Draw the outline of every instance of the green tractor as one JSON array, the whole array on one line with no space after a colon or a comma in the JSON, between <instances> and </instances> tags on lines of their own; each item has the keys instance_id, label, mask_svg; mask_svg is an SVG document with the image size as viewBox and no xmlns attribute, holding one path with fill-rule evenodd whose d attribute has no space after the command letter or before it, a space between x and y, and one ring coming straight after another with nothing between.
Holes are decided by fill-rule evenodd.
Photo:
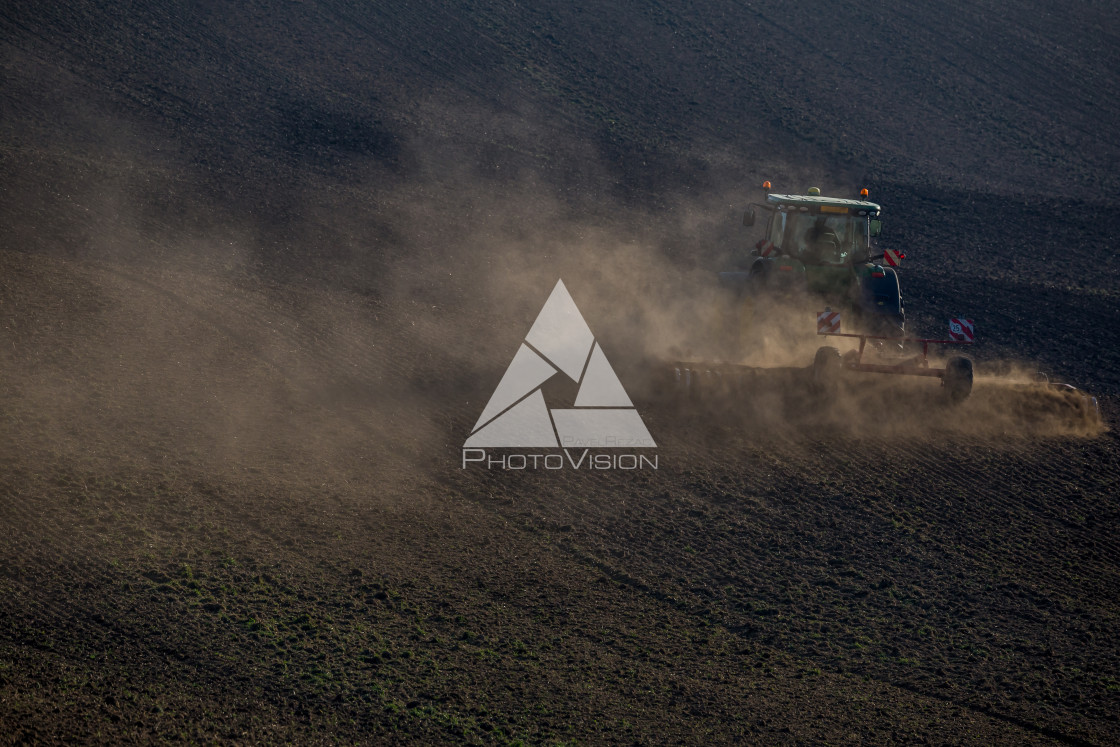
<instances>
[{"instance_id":1,"label":"green tractor","mask_svg":"<svg viewBox=\"0 0 1120 747\"><path fill-rule=\"evenodd\" d=\"M950 318L943 339L911 337L907 332L897 268L904 255L896 251L874 249L871 242L881 234L880 205L869 201L866 189L855 199L822 196L815 187L805 195L772 193L767 181L765 202L751 204L742 221L748 227L756 225L763 212L766 220L763 236L735 270L719 273L720 285L729 290L722 320L704 344L718 347L714 360L681 359L670 364L668 383L675 394L691 400L711 398L722 404L726 396L751 396L756 391L795 392L797 400L816 406L840 392L840 382L860 372L938 378L949 403L960 403L972 394L973 362L958 354L931 366L930 345L968 345L974 341L975 329L972 318ZM1100 419L1097 400L1071 386L1042 379L1041 387L1061 393L1077 412ZM809 367L804 342L845 337L859 346L842 353L829 343L819 346ZM862 390L863 386L844 386L847 391ZM806 389L818 396L803 397Z\"/></svg>"},{"instance_id":2,"label":"green tractor","mask_svg":"<svg viewBox=\"0 0 1120 747\"><path fill-rule=\"evenodd\" d=\"M873 252L871 241L881 233L880 205L863 199L823 197L815 187L806 195L768 194L765 203L752 205L745 215L744 225L755 226L759 210L767 214L765 234L738 270L720 273L721 284L733 290L739 306L738 325L742 331L754 324L760 304L770 304L780 300L802 306L811 305L841 312L847 327L882 336L905 337L905 316L896 267L902 256L894 252Z\"/></svg>"},{"instance_id":3,"label":"green tractor","mask_svg":"<svg viewBox=\"0 0 1120 747\"><path fill-rule=\"evenodd\" d=\"M971 359L952 357L944 368L931 368L928 358L929 343L948 344L972 342L972 320L950 320L950 340L908 338L897 270L903 255L893 250L875 251L871 242L881 233L880 206L867 200L866 189L855 199L822 196L816 187L804 195L771 193L768 181L766 202L752 204L744 216L744 225L755 226L762 211L767 218L764 235L737 270L719 273L720 284L732 292L732 312L726 316L730 355L724 360L749 359L763 336L783 327L782 317L794 319L793 329L786 323L780 334L812 333L812 317L817 316L817 335L858 338L860 347L842 356L835 346L821 346L815 356L812 371L819 388L830 391L833 381L843 370L939 377L953 402L965 399L971 391L973 376ZM907 353L919 344L920 354ZM840 332L841 318L847 331Z\"/></svg>"}]
</instances>

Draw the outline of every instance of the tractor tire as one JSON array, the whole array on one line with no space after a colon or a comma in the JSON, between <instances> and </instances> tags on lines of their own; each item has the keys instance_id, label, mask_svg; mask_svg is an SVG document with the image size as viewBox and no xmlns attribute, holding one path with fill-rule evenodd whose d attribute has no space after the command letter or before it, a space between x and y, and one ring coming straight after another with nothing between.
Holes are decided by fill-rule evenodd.
<instances>
[{"instance_id":1,"label":"tractor tire","mask_svg":"<svg viewBox=\"0 0 1120 747\"><path fill-rule=\"evenodd\" d=\"M819 395L831 396L836 394L838 390L840 377L843 370L842 357L837 348L830 346L825 346L818 349L815 356L812 369L813 388Z\"/></svg>"},{"instance_id":2,"label":"tractor tire","mask_svg":"<svg viewBox=\"0 0 1120 747\"><path fill-rule=\"evenodd\" d=\"M954 404L961 402L970 396L973 384L973 365L970 359L962 357L952 357L947 363L942 383L950 402Z\"/></svg>"}]
</instances>

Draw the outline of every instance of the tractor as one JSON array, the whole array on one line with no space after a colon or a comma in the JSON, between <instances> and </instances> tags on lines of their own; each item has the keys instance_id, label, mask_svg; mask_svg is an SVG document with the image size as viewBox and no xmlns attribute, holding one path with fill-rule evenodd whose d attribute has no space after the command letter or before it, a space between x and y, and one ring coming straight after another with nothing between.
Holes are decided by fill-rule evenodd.
<instances>
[{"instance_id":1,"label":"tractor","mask_svg":"<svg viewBox=\"0 0 1120 747\"><path fill-rule=\"evenodd\" d=\"M721 284L732 289L743 302L753 307L777 296L803 300L815 295L825 307L844 313L847 323L871 333L900 337L905 336L905 317L895 268L902 256L895 253L872 255L871 240L881 233L880 206L869 201L821 196L818 188L811 188L807 196L768 193L766 203L752 205L743 218L747 227L756 224L758 210L768 213L765 234L748 257L746 269L720 273Z\"/></svg>"},{"instance_id":2,"label":"tractor","mask_svg":"<svg viewBox=\"0 0 1120 747\"><path fill-rule=\"evenodd\" d=\"M917 338L908 334L897 269L904 255L892 249L876 250L871 243L881 234L880 205L869 201L866 189L855 199L822 196L816 187L804 195L773 193L765 181L766 201L750 204L742 222L750 228L765 216L764 236L737 263L736 269L719 273L719 284L724 288L725 312L714 339L718 352L711 361L679 360L669 366L667 383L676 396L684 395L688 400L713 399L719 407L730 398L752 397L759 392L778 392L803 410L829 404L840 391L840 379L851 378L847 392L866 390L854 380L857 372L939 378L946 402L957 405L972 394L974 365L968 357L950 356L942 366L930 365L929 346L971 344L975 333L972 319L952 318L943 339ZM1035 386L1057 393L1077 413L1099 422L1100 413L1097 399L1067 384L1051 382L1039 373ZM817 337L849 338L859 345L843 353L828 343L818 348L810 366L802 342L814 339L812 321L815 315ZM778 355L766 348L776 344Z\"/></svg>"},{"instance_id":3,"label":"tractor","mask_svg":"<svg viewBox=\"0 0 1120 747\"><path fill-rule=\"evenodd\" d=\"M675 374L688 389L699 385L694 376L705 374L727 383L749 368L740 362L750 356L760 330L771 329L775 321L774 309L793 310L799 326L809 327L815 311L818 335L858 338L859 348L842 355L836 347L826 345L818 348L811 371L815 389L834 392L837 379L845 370L938 377L952 403L968 398L974 378L971 360L959 356L950 358L943 369L930 366L928 345L972 342L972 320L955 319L950 322L950 339L928 339L907 337L904 310L896 268L904 255L893 250L875 251L871 241L881 234L880 205L867 200L867 189L856 199L821 196L819 188L811 188L806 195L772 193L766 181L766 202L751 204L744 217L744 226L754 226L763 212L767 218L763 236L735 270L718 273L720 285L727 289L731 300L725 320L725 362L712 366L678 365ZM851 332L840 332L841 320Z\"/></svg>"}]
</instances>

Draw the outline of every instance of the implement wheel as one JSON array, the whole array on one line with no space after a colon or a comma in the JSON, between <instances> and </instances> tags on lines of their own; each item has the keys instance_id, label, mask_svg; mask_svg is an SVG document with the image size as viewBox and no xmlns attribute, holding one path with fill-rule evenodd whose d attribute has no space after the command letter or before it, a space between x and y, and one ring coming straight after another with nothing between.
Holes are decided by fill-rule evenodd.
<instances>
[{"instance_id":1,"label":"implement wheel","mask_svg":"<svg viewBox=\"0 0 1120 747\"><path fill-rule=\"evenodd\" d=\"M959 403L970 395L973 383L973 365L970 359L962 357L952 357L947 363L942 382L951 403Z\"/></svg>"},{"instance_id":2,"label":"implement wheel","mask_svg":"<svg viewBox=\"0 0 1120 747\"><path fill-rule=\"evenodd\" d=\"M815 356L812 370L813 386L818 394L831 396L837 392L839 385L839 379L843 368L841 355L836 347L825 346L818 349Z\"/></svg>"}]
</instances>

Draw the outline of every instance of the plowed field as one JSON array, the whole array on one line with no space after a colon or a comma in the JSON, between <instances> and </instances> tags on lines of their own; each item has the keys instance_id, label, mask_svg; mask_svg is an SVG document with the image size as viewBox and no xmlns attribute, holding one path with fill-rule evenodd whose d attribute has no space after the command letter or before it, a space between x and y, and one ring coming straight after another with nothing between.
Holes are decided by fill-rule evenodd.
<instances>
[{"instance_id":1,"label":"plowed field","mask_svg":"<svg viewBox=\"0 0 1120 747\"><path fill-rule=\"evenodd\" d=\"M6 253L4 524L5 710L20 739L102 738L275 739L361 738L646 741L903 738L1109 741L1115 734L1115 496L1120 456L1113 434L1082 436L1068 417L1030 418L1003 407L980 424L943 416L932 426L904 419L854 432L845 413L787 421L754 401L713 420L655 402L638 402L659 442L657 471L525 471L460 469L458 447L477 410L451 376L421 393L448 366L415 342L413 319L342 294L232 280L185 269L165 272ZM936 389L923 382L892 392L937 419ZM979 408L1006 385L980 381L970 405ZM897 409L890 390L852 404ZM1032 422L1068 433L1014 432Z\"/></svg>"},{"instance_id":2,"label":"plowed field","mask_svg":"<svg viewBox=\"0 0 1120 747\"><path fill-rule=\"evenodd\" d=\"M1117 12L1092 3L1026 3L1014 15L993 4L885 4L868 18L785 3L571 7L565 3L363 5L334 1L278 7L248 2L206 9L152 2L132 6L5 4L0 25L0 743L862 743L1120 743L1120 543L1120 375L1116 188ZM961 405L947 406L934 379L849 379L827 403L814 398L797 368L765 372L736 400L681 402L654 387L666 364L711 336L714 277L757 239L738 225L761 180L846 194L867 184L884 209L883 245L906 250L901 282L912 331L940 336L948 316L976 319L976 391ZM510 469L463 463L461 446L556 280L562 277L657 443L654 469ZM1037 369L1097 396L1101 410L1030 381Z\"/></svg>"}]
</instances>

